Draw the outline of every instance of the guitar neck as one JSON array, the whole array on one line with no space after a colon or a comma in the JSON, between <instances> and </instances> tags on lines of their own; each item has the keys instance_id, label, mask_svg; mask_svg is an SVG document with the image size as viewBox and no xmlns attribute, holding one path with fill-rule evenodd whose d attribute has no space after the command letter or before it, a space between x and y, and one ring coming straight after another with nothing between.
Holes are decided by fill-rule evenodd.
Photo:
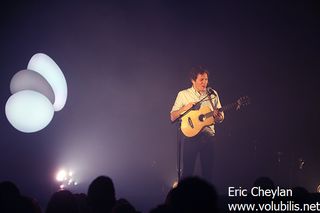
<instances>
[{"instance_id":1,"label":"guitar neck","mask_svg":"<svg viewBox=\"0 0 320 213\"><path fill-rule=\"evenodd\" d=\"M240 107L241 106L245 106L249 104L250 102L250 100L248 96L244 96L240 98L235 102L230 104L228 104L218 109L220 112L224 112L234 109L238 110ZM212 111L210 112L205 114L205 118L206 116L207 118L214 115L214 111Z\"/></svg>"},{"instance_id":2,"label":"guitar neck","mask_svg":"<svg viewBox=\"0 0 320 213\"><path fill-rule=\"evenodd\" d=\"M219 109L220 112L224 112L235 109L238 105L235 101L234 103L228 104L220 108ZM207 117L213 116L214 114L214 112L212 111L204 115Z\"/></svg>"},{"instance_id":3,"label":"guitar neck","mask_svg":"<svg viewBox=\"0 0 320 213\"><path fill-rule=\"evenodd\" d=\"M225 111L223 112L231 110L236 109L236 108L238 105L238 103L237 102L233 102L235 103L228 104L219 109L220 112Z\"/></svg>"}]
</instances>

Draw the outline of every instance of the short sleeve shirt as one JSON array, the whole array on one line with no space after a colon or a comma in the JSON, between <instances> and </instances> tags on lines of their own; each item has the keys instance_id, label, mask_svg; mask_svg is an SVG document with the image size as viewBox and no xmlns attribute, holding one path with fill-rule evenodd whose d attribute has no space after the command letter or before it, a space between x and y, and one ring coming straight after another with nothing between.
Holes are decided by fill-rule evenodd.
<instances>
[{"instance_id":1,"label":"short sleeve shirt","mask_svg":"<svg viewBox=\"0 0 320 213\"><path fill-rule=\"evenodd\" d=\"M201 93L197 92L193 87L186 89L179 92L177 96L174 104L172 108L171 112L178 110L182 107L186 105L191 102L197 102L201 100L207 96L207 92ZM210 99L211 98L214 108L221 108L221 105L218 94L215 90L215 95L211 95ZM215 130L214 125L210 125L212 126L206 127L202 130L205 131L209 133L209 134L213 136L215 134ZM209 106L212 111L213 109L208 96L200 105L200 107L205 106ZM223 111L222 114L224 116Z\"/></svg>"}]
</instances>

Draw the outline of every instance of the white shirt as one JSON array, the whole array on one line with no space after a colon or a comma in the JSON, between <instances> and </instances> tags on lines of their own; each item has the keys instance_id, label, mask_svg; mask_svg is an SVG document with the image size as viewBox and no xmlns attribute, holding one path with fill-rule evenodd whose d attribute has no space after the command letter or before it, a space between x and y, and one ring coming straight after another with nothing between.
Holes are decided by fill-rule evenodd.
<instances>
[{"instance_id":1,"label":"white shirt","mask_svg":"<svg viewBox=\"0 0 320 213\"><path fill-rule=\"evenodd\" d=\"M207 94L206 92L200 94L200 93L195 90L192 85L192 87L179 92L177 96L174 104L172 108L171 112L178 110L182 107L190 103L191 102L197 102L203 99ZM211 97L214 108L221 108L221 105L218 94L215 90L215 95L212 94ZM206 127L201 131L205 131L207 132L211 135L213 136L215 134L215 130L214 125L210 125L212 126ZM200 105L200 107L205 106L209 106L212 111L213 109L208 96ZM224 114L222 111L222 115L224 119Z\"/></svg>"}]
</instances>

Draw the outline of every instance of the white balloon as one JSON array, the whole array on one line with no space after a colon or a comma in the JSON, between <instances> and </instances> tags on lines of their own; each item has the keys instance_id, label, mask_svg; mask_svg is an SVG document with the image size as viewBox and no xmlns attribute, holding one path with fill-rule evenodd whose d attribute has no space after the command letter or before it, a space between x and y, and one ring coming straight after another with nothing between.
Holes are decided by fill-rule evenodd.
<instances>
[{"instance_id":1,"label":"white balloon","mask_svg":"<svg viewBox=\"0 0 320 213\"><path fill-rule=\"evenodd\" d=\"M39 73L40 74L48 81L52 88L55 95L55 101L53 105L55 111L57 111L61 110L64 106L66 102L67 96L67 85L66 80L63 74L63 73L59 67L55 62L53 62L55 61L45 54L41 53L36 53L30 60L27 69L32 70Z\"/></svg>"},{"instance_id":2,"label":"white balloon","mask_svg":"<svg viewBox=\"0 0 320 213\"><path fill-rule=\"evenodd\" d=\"M54 109L48 98L41 94L35 91L29 90L24 90L16 93L11 96L8 100L6 104L5 109L6 116L9 121L13 127L22 132L29 133L38 131L46 127L51 121L53 117L54 113Z\"/></svg>"},{"instance_id":3,"label":"white balloon","mask_svg":"<svg viewBox=\"0 0 320 213\"><path fill-rule=\"evenodd\" d=\"M31 90L36 91L46 96L50 101L53 105L55 98L55 96L52 88L46 79L41 75L37 72L30 70L21 70L15 74L11 80L10 85L10 90L12 94L24 90Z\"/></svg>"}]
</instances>

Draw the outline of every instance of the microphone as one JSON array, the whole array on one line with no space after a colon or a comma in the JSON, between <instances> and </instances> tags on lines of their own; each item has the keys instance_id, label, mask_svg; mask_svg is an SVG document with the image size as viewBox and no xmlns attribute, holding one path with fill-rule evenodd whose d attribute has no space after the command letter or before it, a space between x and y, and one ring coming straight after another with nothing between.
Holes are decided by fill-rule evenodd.
<instances>
[{"instance_id":1,"label":"microphone","mask_svg":"<svg viewBox=\"0 0 320 213\"><path fill-rule=\"evenodd\" d=\"M215 91L210 87L206 87L208 88L206 89L208 94L210 95L214 95L215 98L217 95Z\"/></svg>"}]
</instances>

